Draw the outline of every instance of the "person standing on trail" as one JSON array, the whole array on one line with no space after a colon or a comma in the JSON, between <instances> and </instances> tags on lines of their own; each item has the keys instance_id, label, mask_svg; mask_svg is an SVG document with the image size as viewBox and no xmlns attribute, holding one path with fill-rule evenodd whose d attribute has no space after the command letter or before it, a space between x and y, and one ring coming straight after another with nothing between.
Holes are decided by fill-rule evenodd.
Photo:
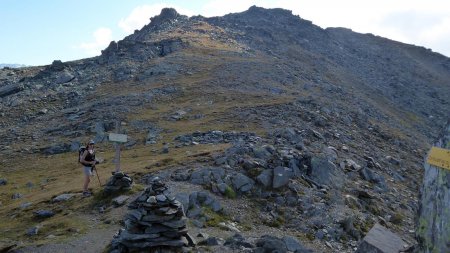
<instances>
[{"instance_id":1,"label":"person standing on trail","mask_svg":"<svg viewBox=\"0 0 450 253\"><path fill-rule=\"evenodd\" d=\"M82 154L80 154L80 162L83 166L83 171L85 176L83 188L83 196L89 197L92 193L88 191L88 186L90 182L90 178L93 174L94 167L97 162L95 158L95 151L94 146L95 142L92 140L90 140L87 145Z\"/></svg>"}]
</instances>

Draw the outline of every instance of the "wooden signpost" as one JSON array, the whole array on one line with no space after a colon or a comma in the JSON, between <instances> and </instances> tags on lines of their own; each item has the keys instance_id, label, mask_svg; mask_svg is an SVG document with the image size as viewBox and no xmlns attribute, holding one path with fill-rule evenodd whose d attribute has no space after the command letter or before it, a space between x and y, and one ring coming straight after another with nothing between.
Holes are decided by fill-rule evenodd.
<instances>
[{"instance_id":1,"label":"wooden signpost","mask_svg":"<svg viewBox=\"0 0 450 253\"><path fill-rule=\"evenodd\" d=\"M431 165L450 170L450 150L433 146L430 151L428 157L427 162Z\"/></svg>"},{"instance_id":2,"label":"wooden signpost","mask_svg":"<svg viewBox=\"0 0 450 253\"><path fill-rule=\"evenodd\" d=\"M120 170L120 144L122 143L126 143L127 141L127 135L122 134L110 133L109 132L108 140L114 143L116 151L115 156L115 161L116 165L115 172L119 172Z\"/></svg>"},{"instance_id":3,"label":"wooden signpost","mask_svg":"<svg viewBox=\"0 0 450 253\"><path fill-rule=\"evenodd\" d=\"M428 253L437 252L450 252L450 228L449 224L450 216L450 187L449 183L450 175L450 119L428 154L424 167L423 184L420 191L421 191L419 202L418 214L416 220L416 237L419 241L418 252Z\"/></svg>"}]
</instances>

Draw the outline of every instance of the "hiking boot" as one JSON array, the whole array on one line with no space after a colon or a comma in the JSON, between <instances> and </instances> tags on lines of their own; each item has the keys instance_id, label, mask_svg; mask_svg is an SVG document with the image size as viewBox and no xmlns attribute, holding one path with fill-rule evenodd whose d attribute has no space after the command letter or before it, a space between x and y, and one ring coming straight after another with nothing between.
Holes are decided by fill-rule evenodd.
<instances>
[{"instance_id":1,"label":"hiking boot","mask_svg":"<svg viewBox=\"0 0 450 253\"><path fill-rule=\"evenodd\" d=\"M93 194L92 193L88 191L84 191L83 193L83 197L89 197Z\"/></svg>"}]
</instances>

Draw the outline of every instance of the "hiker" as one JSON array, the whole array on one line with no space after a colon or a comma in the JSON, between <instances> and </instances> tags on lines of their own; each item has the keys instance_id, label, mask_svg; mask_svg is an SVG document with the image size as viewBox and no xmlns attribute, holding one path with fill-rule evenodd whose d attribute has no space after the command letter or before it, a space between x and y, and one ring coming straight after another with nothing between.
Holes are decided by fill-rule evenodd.
<instances>
[{"instance_id":1,"label":"hiker","mask_svg":"<svg viewBox=\"0 0 450 253\"><path fill-rule=\"evenodd\" d=\"M86 147L81 155L80 153L80 162L83 166L83 170L85 177L83 189L83 196L89 197L92 193L88 191L88 186L90 182L90 178L93 174L93 170L95 169L95 164L98 163L95 159L95 151L94 146L95 142L91 139L86 146Z\"/></svg>"}]
</instances>

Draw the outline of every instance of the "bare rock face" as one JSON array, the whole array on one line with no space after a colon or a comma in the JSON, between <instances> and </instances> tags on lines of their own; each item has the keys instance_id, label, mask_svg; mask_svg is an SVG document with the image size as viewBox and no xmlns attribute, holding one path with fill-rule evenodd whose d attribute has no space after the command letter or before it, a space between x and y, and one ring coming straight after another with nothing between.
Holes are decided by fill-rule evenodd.
<instances>
[{"instance_id":1,"label":"bare rock face","mask_svg":"<svg viewBox=\"0 0 450 253\"><path fill-rule=\"evenodd\" d=\"M416 223L417 229L416 234L419 242L420 252L450 252L450 226L448 221L450 220L450 171L445 169L441 168L425 163L424 166L425 170L419 205L419 215ZM450 149L450 121L442 133L440 139L433 145L441 148Z\"/></svg>"}]
</instances>

